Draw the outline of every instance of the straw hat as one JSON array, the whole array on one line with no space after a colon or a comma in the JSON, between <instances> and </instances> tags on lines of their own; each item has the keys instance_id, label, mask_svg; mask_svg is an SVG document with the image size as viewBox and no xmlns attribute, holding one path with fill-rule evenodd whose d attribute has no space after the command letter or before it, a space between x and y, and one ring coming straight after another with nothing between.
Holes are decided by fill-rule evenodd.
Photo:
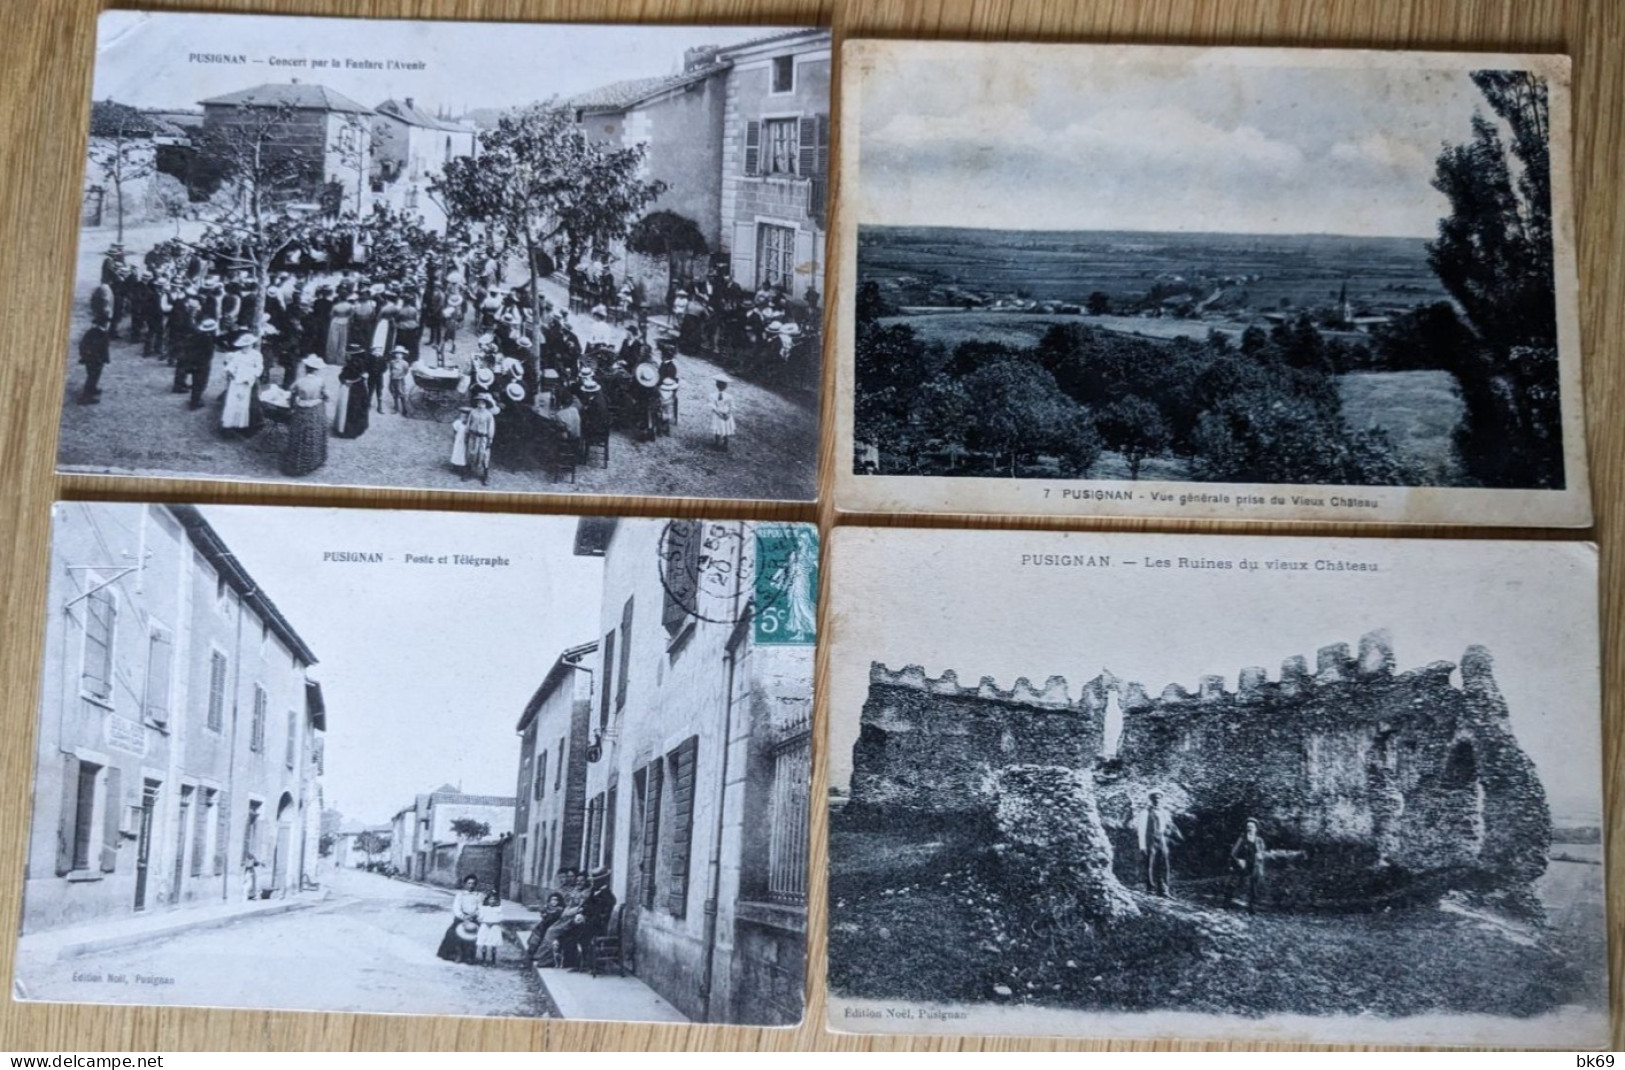
<instances>
[{"instance_id":1,"label":"straw hat","mask_svg":"<svg viewBox=\"0 0 1625 1070\"><path fill-rule=\"evenodd\" d=\"M315 370L319 371L325 368L325 363L323 359L315 354L311 354L306 356L301 362L301 367L310 370Z\"/></svg>"},{"instance_id":2,"label":"straw hat","mask_svg":"<svg viewBox=\"0 0 1625 1070\"><path fill-rule=\"evenodd\" d=\"M645 387L655 387L660 381L659 369L652 362L643 362L636 367L634 374L639 384Z\"/></svg>"},{"instance_id":3,"label":"straw hat","mask_svg":"<svg viewBox=\"0 0 1625 1070\"><path fill-rule=\"evenodd\" d=\"M205 317L196 324L196 329L202 333L212 333L218 330L219 325L217 319Z\"/></svg>"},{"instance_id":4,"label":"straw hat","mask_svg":"<svg viewBox=\"0 0 1625 1070\"><path fill-rule=\"evenodd\" d=\"M253 347L257 341L254 335L245 331L236 335L231 344L234 349L245 349Z\"/></svg>"},{"instance_id":5,"label":"straw hat","mask_svg":"<svg viewBox=\"0 0 1625 1070\"><path fill-rule=\"evenodd\" d=\"M490 387L494 380L494 375L490 369L482 367L476 370L475 375L476 382L482 387Z\"/></svg>"},{"instance_id":6,"label":"straw hat","mask_svg":"<svg viewBox=\"0 0 1625 1070\"><path fill-rule=\"evenodd\" d=\"M508 398L516 402L523 402L525 399L525 392L522 384L518 382L510 382L504 390Z\"/></svg>"}]
</instances>

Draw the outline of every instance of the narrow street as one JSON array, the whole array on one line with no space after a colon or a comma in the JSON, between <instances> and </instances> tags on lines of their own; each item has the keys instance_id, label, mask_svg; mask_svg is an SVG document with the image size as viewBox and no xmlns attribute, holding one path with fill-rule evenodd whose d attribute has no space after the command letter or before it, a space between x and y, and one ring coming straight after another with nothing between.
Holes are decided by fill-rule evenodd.
<instances>
[{"instance_id":1,"label":"narrow street","mask_svg":"<svg viewBox=\"0 0 1625 1070\"><path fill-rule=\"evenodd\" d=\"M189 932L114 951L90 954L53 963L20 964L16 975L27 977L26 999L242 1007L482 1016L540 1016L546 1003L529 971L522 968L520 950L509 942L496 967L457 965L439 960L434 953L449 921L450 894L353 870L336 872L331 897L306 909Z\"/></svg>"}]
</instances>

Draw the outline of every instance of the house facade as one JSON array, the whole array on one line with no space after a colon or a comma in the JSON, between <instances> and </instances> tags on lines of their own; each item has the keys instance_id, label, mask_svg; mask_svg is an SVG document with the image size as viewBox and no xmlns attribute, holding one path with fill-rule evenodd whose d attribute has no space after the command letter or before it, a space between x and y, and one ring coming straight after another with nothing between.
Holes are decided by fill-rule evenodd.
<instances>
[{"instance_id":1,"label":"house facade","mask_svg":"<svg viewBox=\"0 0 1625 1070\"><path fill-rule=\"evenodd\" d=\"M694 1020L788 1025L801 1017L805 963L808 793L813 652L810 633L803 644L763 643L757 635L755 593L710 578L748 575L758 566L756 532L765 526L742 523L623 521L588 517L579 522L575 553L604 558L602 628L584 779L586 814L581 859L584 868L608 867L638 976ZM805 526L784 525L808 539L816 539Z\"/></svg>"},{"instance_id":2,"label":"house facade","mask_svg":"<svg viewBox=\"0 0 1625 1070\"><path fill-rule=\"evenodd\" d=\"M36 763L35 814L30 833L23 927L25 932L241 896L245 866L258 862L259 885L277 895L293 895L317 879L325 707L320 687L308 675L316 657L194 507L64 502L57 509Z\"/></svg>"},{"instance_id":3,"label":"house facade","mask_svg":"<svg viewBox=\"0 0 1625 1070\"><path fill-rule=\"evenodd\" d=\"M721 165L720 248L728 255L732 280L747 291L776 286L797 299L806 297L810 288L822 293L829 193L831 42L828 30L802 30L718 50L718 60L727 64Z\"/></svg>"},{"instance_id":4,"label":"house facade","mask_svg":"<svg viewBox=\"0 0 1625 1070\"><path fill-rule=\"evenodd\" d=\"M391 823L390 861L404 878L453 888L466 873L473 872L483 887L507 887L502 875L508 868L515 823L515 798L464 793L449 784L415 797L413 804L398 811ZM460 834L454 826L463 818L487 826L484 836L472 837Z\"/></svg>"},{"instance_id":5,"label":"house facade","mask_svg":"<svg viewBox=\"0 0 1625 1070\"><path fill-rule=\"evenodd\" d=\"M471 126L438 117L418 107L413 97L386 100L373 109L371 125L371 158L369 174L375 195L383 197L398 210L422 215L429 226L437 229L445 227L444 214L427 194L427 190L454 157L477 155L477 131Z\"/></svg>"},{"instance_id":6,"label":"house facade","mask_svg":"<svg viewBox=\"0 0 1625 1070\"><path fill-rule=\"evenodd\" d=\"M221 144L261 141L280 178L275 194L277 200L321 207L329 212L350 211L365 215L372 199L373 110L325 86L297 82L268 83L201 101L203 120L193 171L194 192L213 192L230 161L222 155Z\"/></svg>"},{"instance_id":7,"label":"house facade","mask_svg":"<svg viewBox=\"0 0 1625 1070\"><path fill-rule=\"evenodd\" d=\"M555 884L559 870L579 865L584 819L584 778L588 725L592 705L596 641L563 650L545 677L515 726L521 740L516 798L514 855L507 897L523 903L538 903Z\"/></svg>"}]
</instances>

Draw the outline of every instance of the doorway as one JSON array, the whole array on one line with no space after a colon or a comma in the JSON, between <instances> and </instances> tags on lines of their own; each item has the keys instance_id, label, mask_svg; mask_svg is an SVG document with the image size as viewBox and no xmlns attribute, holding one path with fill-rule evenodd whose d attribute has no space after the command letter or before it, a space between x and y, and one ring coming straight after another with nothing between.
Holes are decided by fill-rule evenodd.
<instances>
[{"instance_id":1,"label":"doorway","mask_svg":"<svg viewBox=\"0 0 1625 1070\"><path fill-rule=\"evenodd\" d=\"M152 838L153 822L160 786L158 781L147 779L143 783L143 789L139 822L134 901L134 910L140 912L146 909Z\"/></svg>"}]
</instances>

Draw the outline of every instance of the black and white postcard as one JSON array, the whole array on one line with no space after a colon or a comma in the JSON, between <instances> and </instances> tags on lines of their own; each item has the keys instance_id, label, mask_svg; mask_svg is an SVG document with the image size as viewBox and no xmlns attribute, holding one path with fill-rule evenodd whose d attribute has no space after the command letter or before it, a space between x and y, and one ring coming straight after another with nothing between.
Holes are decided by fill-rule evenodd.
<instances>
[{"instance_id":1,"label":"black and white postcard","mask_svg":"<svg viewBox=\"0 0 1625 1070\"><path fill-rule=\"evenodd\" d=\"M62 471L370 486L810 501L816 493L829 152L830 31L818 28L429 22L113 11L99 20L58 457Z\"/></svg>"},{"instance_id":2,"label":"black and white postcard","mask_svg":"<svg viewBox=\"0 0 1625 1070\"><path fill-rule=\"evenodd\" d=\"M844 44L836 501L841 510L1574 526L1590 523L1572 208L1567 57L859 40Z\"/></svg>"},{"instance_id":3,"label":"black and white postcard","mask_svg":"<svg viewBox=\"0 0 1625 1070\"><path fill-rule=\"evenodd\" d=\"M817 530L804 524L71 502L56 505L36 740L36 777L13 995L28 1001L793 1026L804 1010L811 709L818 573Z\"/></svg>"},{"instance_id":4,"label":"black and white postcard","mask_svg":"<svg viewBox=\"0 0 1625 1070\"><path fill-rule=\"evenodd\" d=\"M834 534L829 635L828 1025L841 1032L1036 1035L1595 1049L1609 1041L1596 546L1577 542L1415 541L841 528Z\"/></svg>"}]
</instances>

